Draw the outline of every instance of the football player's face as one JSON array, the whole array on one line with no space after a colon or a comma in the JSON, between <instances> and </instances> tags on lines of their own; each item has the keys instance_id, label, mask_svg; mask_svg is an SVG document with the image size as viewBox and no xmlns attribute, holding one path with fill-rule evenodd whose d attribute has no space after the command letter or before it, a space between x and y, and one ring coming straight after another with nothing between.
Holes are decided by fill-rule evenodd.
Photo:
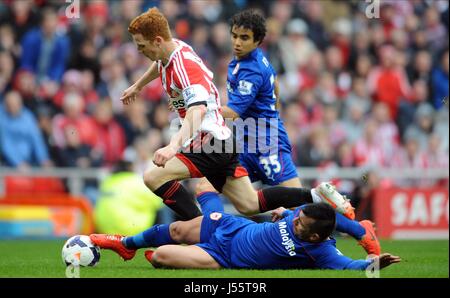
<instances>
[{"instance_id":1,"label":"football player's face","mask_svg":"<svg viewBox=\"0 0 450 298\"><path fill-rule=\"evenodd\" d=\"M252 30L242 27L238 27L234 25L231 30L231 40L233 53L238 60L246 56L252 51L258 47L259 43L254 40L254 35Z\"/></svg>"},{"instance_id":2,"label":"football player's face","mask_svg":"<svg viewBox=\"0 0 450 298\"><path fill-rule=\"evenodd\" d=\"M156 61L160 59L160 54L161 50L151 42L145 39L144 38L142 34L133 34L133 39L137 47L138 51L148 58L153 61Z\"/></svg>"},{"instance_id":3,"label":"football player's face","mask_svg":"<svg viewBox=\"0 0 450 298\"><path fill-rule=\"evenodd\" d=\"M312 242L316 242L317 234L315 233L311 233L310 228L310 224L314 223L314 219L308 217L302 212L304 211L300 211L298 217L294 218L294 233L302 240Z\"/></svg>"}]
</instances>

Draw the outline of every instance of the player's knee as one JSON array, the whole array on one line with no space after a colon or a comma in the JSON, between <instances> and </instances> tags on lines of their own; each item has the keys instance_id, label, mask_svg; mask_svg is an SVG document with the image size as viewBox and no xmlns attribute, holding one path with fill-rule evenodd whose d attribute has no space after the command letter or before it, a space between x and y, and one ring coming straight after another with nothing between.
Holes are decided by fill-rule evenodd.
<instances>
[{"instance_id":1,"label":"player's knee","mask_svg":"<svg viewBox=\"0 0 450 298\"><path fill-rule=\"evenodd\" d=\"M158 174L158 171L150 170L144 173L143 177L145 185L151 190L154 191L162 184L162 178L160 174Z\"/></svg>"},{"instance_id":2,"label":"player's knee","mask_svg":"<svg viewBox=\"0 0 450 298\"><path fill-rule=\"evenodd\" d=\"M173 240L178 243L185 243L184 238L184 234L183 230L184 230L182 226L182 222L179 221L171 223L169 229L170 235L172 239Z\"/></svg>"},{"instance_id":3,"label":"player's knee","mask_svg":"<svg viewBox=\"0 0 450 298\"><path fill-rule=\"evenodd\" d=\"M217 190L210 184L208 180L204 179L201 179L197 184L195 188L195 192L196 196L197 196L202 193L207 192L217 192Z\"/></svg>"},{"instance_id":4,"label":"player's knee","mask_svg":"<svg viewBox=\"0 0 450 298\"><path fill-rule=\"evenodd\" d=\"M157 248L154 252L150 261L152 265L156 268L165 267L170 265L170 255L164 247Z\"/></svg>"},{"instance_id":5,"label":"player's knee","mask_svg":"<svg viewBox=\"0 0 450 298\"><path fill-rule=\"evenodd\" d=\"M240 213L246 216L250 216L258 213L258 211L253 204L237 204L239 205L235 205L236 210Z\"/></svg>"}]
</instances>

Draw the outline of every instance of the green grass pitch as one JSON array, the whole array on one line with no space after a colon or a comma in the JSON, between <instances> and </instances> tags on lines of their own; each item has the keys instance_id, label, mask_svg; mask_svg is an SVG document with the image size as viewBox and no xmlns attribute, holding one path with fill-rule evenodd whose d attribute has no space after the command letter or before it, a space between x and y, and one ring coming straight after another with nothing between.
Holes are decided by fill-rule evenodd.
<instances>
[{"instance_id":1,"label":"green grass pitch","mask_svg":"<svg viewBox=\"0 0 450 298\"><path fill-rule=\"evenodd\" d=\"M142 249L132 261L125 262L112 252L108 251L102 251L99 264L95 267L81 268L80 273L80 278L107 277L117 277L124 278L129 277L170 278L174 277L179 278L270 278L335 277L340 278L344 277L365 278L365 272L322 270L230 270L226 269L218 270L181 270L155 269L145 260ZM61 259L61 250L64 240L53 240L51 241L0 241L0 277L55 277L64 278L66 268ZM422 241L402 240L386 240L381 242L383 251L392 253L402 257L402 262L380 271L380 278L408 278L412 277L427 278L449 278L449 240ZM338 248L346 255L353 258L365 258L365 254L361 247L357 246L354 240L347 238L337 238Z\"/></svg>"}]
</instances>

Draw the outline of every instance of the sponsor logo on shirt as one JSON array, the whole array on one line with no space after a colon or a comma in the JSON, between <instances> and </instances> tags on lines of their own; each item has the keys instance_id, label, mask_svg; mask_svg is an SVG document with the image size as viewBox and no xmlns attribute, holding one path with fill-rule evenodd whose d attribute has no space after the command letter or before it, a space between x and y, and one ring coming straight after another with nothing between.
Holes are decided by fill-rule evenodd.
<instances>
[{"instance_id":1,"label":"sponsor logo on shirt","mask_svg":"<svg viewBox=\"0 0 450 298\"><path fill-rule=\"evenodd\" d=\"M233 90L230 83L228 81L227 84L227 88L228 92L233 93Z\"/></svg>"},{"instance_id":2,"label":"sponsor logo on shirt","mask_svg":"<svg viewBox=\"0 0 450 298\"><path fill-rule=\"evenodd\" d=\"M294 256L296 255L294 242L293 241L289 236L289 234L287 228L287 223L284 221L280 221L278 224L279 229L282 240L282 244L290 256Z\"/></svg>"},{"instance_id":3,"label":"sponsor logo on shirt","mask_svg":"<svg viewBox=\"0 0 450 298\"><path fill-rule=\"evenodd\" d=\"M196 96L195 91L193 87L188 87L186 88L182 91L184 100L187 102L188 102L194 97Z\"/></svg>"},{"instance_id":4,"label":"sponsor logo on shirt","mask_svg":"<svg viewBox=\"0 0 450 298\"><path fill-rule=\"evenodd\" d=\"M239 81L238 91L243 95L250 95L252 89L253 83L244 80L240 80L242 81Z\"/></svg>"},{"instance_id":5,"label":"sponsor logo on shirt","mask_svg":"<svg viewBox=\"0 0 450 298\"><path fill-rule=\"evenodd\" d=\"M213 220L217 221L218 220L222 217L222 213L216 212L210 214L210 219Z\"/></svg>"}]
</instances>

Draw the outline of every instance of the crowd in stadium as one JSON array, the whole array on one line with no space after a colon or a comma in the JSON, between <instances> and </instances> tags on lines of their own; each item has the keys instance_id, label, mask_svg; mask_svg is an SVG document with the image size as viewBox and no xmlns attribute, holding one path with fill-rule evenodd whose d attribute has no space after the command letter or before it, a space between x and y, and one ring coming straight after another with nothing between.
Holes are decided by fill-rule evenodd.
<instances>
[{"instance_id":1,"label":"crowd in stadium","mask_svg":"<svg viewBox=\"0 0 450 298\"><path fill-rule=\"evenodd\" d=\"M16 1L0 1L0 165L25 170L30 167L105 167L110 169L123 158L134 160L135 172L142 173L151 163L152 153L169 140L169 120L172 116L159 80L152 82L141 92L141 98L131 105L125 107L119 99L125 89L145 72L150 62L138 52L127 31L128 24L136 16L156 4L170 22L174 36L189 43L213 72L224 105L227 99L226 86L227 66L231 58L228 17L248 6L259 10L267 17L267 34L262 47L278 74L282 117L293 147L292 154L297 167L384 167L425 169L448 167L449 140L448 99L449 90L448 1L382 1L379 18L367 18L365 1L330 0L316 1L268 1L234 0L177 1L171 0L81 1L79 18L67 18L65 1L26 0ZM418 182L396 181L402 186Z\"/></svg>"}]
</instances>

